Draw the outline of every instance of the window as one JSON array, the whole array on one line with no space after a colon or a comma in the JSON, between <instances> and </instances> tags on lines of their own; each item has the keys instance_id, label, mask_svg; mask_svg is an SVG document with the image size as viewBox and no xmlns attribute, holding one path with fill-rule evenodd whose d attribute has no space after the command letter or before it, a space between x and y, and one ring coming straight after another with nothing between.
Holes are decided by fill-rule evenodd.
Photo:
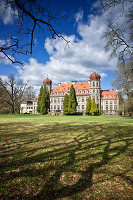
<instances>
[{"instance_id":1,"label":"window","mask_svg":"<svg viewBox=\"0 0 133 200\"><path fill-rule=\"evenodd\" d=\"M110 98L112 98L112 95L110 95Z\"/></svg>"},{"instance_id":2,"label":"window","mask_svg":"<svg viewBox=\"0 0 133 200\"><path fill-rule=\"evenodd\" d=\"M95 89L93 89L93 93L95 93Z\"/></svg>"},{"instance_id":3,"label":"window","mask_svg":"<svg viewBox=\"0 0 133 200\"><path fill-rule=\"evenodd\" d=\"M95 87L95 82L93 82L93 87Z\"/></svg>"},{"instance_id":4,"label":"window","mask_svg":"<svg viewBox=\"0 0 133 200\"><path fill-rule=\"evenodd\" d=\"M55 92L55 95L57 95L57 92Z\"/></svg>"},{"instance_id":5,"label":"window","mask_svg":"<svg viewBox=\"0 0 133 200\"><path fill-rule=\"evenodd\" d=\"M106 112L108 110L108 106L106 106Z\"/></svg>"},{"instance_id":6,"label":"window","mask_svg":"<svg viewBox=\"0 0 133 200\"><path fill-rule=\"evenodd\" d=\"M53 99L50 99L51 104L53 101Z\"/></svg>"},{"instance_id":7,"label":"window","mask_svg":"<svg viewBox=\"0 0 133 200\"><path fill-rule=\"evenodd\" d=\"M117 110L117 106L115 104L114 109L115 110Z\"/></svg>"},{"instance_id":8,"label":"window","mask_svg":"<svg viewBox=\"0 0 133 200\"><path fill-rule=\"evenodd\" d=\"M106 95L106 98L108 98L108 95Z\"/></svg>"},{"instance_id":9,"label":"window","mask_svg":"<svg viewBox=\"0 0 133 200\"><path fill-rule=\"evenodd\" d=\"M71 92L68 90L67 93L68 94Z\"/></svg>"},{"instance_id":10,"label":"window","mask_svg":"<svg viewBox=\"0 0 133 200\"><path fill-rule=\"evenodd\" d=\"M78 97L78 102L80 102L80 97Z\"/></svg>"},{"instance_id":11,"label":"window","mask_svg":"<svg viewBox=\"0 0 133 200\"><path fill-rule=\"evenodd\" d=\"M117 101L115 99L114 104L117 104Z\"/></svg>"},{"instance_id":12,"label":"window","mask_svg":"<svg viewBox=\"0 0 133 200\"><path fill-rule=\"evenodd\" d=\"M58 112L60 110L60 106L58 104Z\"/></svg>"},{"instance_id":13,"label":"window","mask_svg":"<svg viewBox=\"0 0 133 200\"><path fill-rule=\"evenodd\" d=\"M62 103L64 100L64 98L62 98L61 101Z\"/></svg>"},{"instance_id":14,"label":"window","mask_svg":"<svg viewBox=\"0 0 133 200\"><path fill-rule=\"evenodd\" d=\"M82 111L84 109L84 105L82 105Z\"/></svg>"},{"instance_id":15,"label":"window","mask_svg":"<svg viewBox=\"0 0 133 200\"><path fill-rule=\"evenodd\" d=\"M97 81L97 88L99 86Z\"/></svg>"},{"instance_id":16,"label":"window","mask_svg":"<svg viewBox=\"0 0 133 200\"><path fill-rule=\"evenodd\" d=\"M82 96L82 102L84 102L84 98Z\"/></svg>"},{"instance_id":17,"label":"window","mask_svg":"<svg viewBox=\"0 0 133 200\"><path fill-rule=\"evenodd\" d=\"M60 92L58 92L58 95L60 95Z\"/></svg>"},{"instance_id":18,"label":"window","mask_svg":"<svg viewBox=\"0 0 133 200\"><path fill-rule=\"evenodd\" d=\"M78 94L80 94L80 90L78 90Z\"/></svg>"},{"instance_id":19,"label":"window","mask_svg":"<svg viewBox=\"0 0 133 200\"><path fill-rule=\"evenodd\" d=\"M114 98L117 98L117 95L114 95Z\"/></svg>"},{"instance_id":20,"label":"window","mask_svg":"<svg viewBox=\"0 0 133 200\"><path fill-rule=\"evenodd\" d=\"M60 98L58 98L58 102L60 102Z\"/></svg>"},{"instance_id":21,"label":"window","mask_svg":"<svg viewBox=\"0 0 133 200\"><path fill-rule=\"evenodd\" d=\"M54 103L56 103L56 99L54 99Z\"/></svg>"},{"instance_id":22,"label":"window","mask_svg":"<svg viewBox=\"0 0 133 200\"><path fill-rule=\"evenodd\" d=\"M64 95L64 92L62 90L62 95Z\"/></svg>"},{"instance_id":23,"label":"window","mask_svg":"<svg viewBox=\"0 0 133 200\"><path fill-rule=\"evenodd\" d=\"M110 104L112 104L112 100L110 100Z\"/></svg>"},{"instance_id":24,"label":"window","mask_svg":"<svg viewBox=\"0 0 133 200\"><path fill-rule=\"evenodd\" d=\"M112 112L112 106L111 104L110 109Z\"/></svg>"},{"instance_id":25,"label":"window","mask_svg":"<svg viewBox=\"0 0 133 200\"><path fill-rule=\"evenodd\" d=\"M97 100L99 100L99 96L97 96Z\"/></svg>"},{"instance_id":26,"label":"window","mask_svg":"<svg viewBox=\"0 0 133 200\"><path fill-rule=\"evenodd\" d=\"M53 107L52 106L51 104L51 111Z\"/></svg>"},{"instance_id":27,"label":"window","mask_svg":"<svg viewBox=\"0 0 133 200\"><path fill-rule=\"evenodd\" d=\"M108 101L106 101L106 104L108 104Z\"/></svg>"},{"instance_id":28,"label":"window","mask_svg":"<svg viewBox=\"0 0 133 200\"><path fill-rule=\"evenodd\" d=\"M87 95L89 92L89 90L86 90Z\"/></svg>"},{"instance_id":29,"label":"window","mask_svg":"<svg viewBox=\"0 0 133 200\"><path fill-rule=\"evenodd\" d=\"M77 109L80 110L80 105L78 105Z\"/></svg>"},{"instance_id":30,"label":"window","mask_svg":"<svg viewBox=\"0 0 133 200\"><path fill-rule=\"evenodd\" d=\"M84 92L86 91L82 90L82 94L86 93Z\"/></svg>"},{"instance_id":31,"label":"window","mask_svg":"<svg viewBox=\"0 0 133 200\"><path fill-rule=\"evenodd\" d=\"M56 110L56 105L54 105L54 109Z\"/></svg>"},{"instance_id":32,"label":"window","mask_svg":"<svg viewBox=\"0 0 133 200\"><path fill-rule=\"evenodd\" d=\"M61 110L63 110L63 105L61 105Z\"/></svg>"}]
</instances>

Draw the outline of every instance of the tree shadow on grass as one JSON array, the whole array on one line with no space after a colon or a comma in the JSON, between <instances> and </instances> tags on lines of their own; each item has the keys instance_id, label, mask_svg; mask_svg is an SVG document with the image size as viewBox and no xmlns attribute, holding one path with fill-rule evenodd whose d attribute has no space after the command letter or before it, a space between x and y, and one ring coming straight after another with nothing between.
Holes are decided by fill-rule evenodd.
<instances>
[{"instance_id":1,"label":"tree shadow on grass","mask_svg":"<svg viewBox=\"0 0 133 200\"><path fill-rule=\"evenodd\" d=\"M42 199L51 200L70 197L75 195L79 195L88 188L90 188L94 185L93 178L95 171L109 164L114 159L124 154L133 145L132 131L131 127L114 125L110 126L110 124L103 125L101 124L92 123L89 125L80 125L62 124L50 125L46 125L39 127L33 127L33 130L27 131L16 131L9 133L3 134L1 138L2 138L4 145L0 147L2 153L0 157L1 161L1 182L3 189L1 193L1 199ZM112 176L119 176L131 185L132 183L131 178L121 173L112 173ZM70 174L77 174L76 181L68 178ZM31 189L27 189L27 185L23 183L29 180ZM21 180L21 184L19 181L12 184L10 183L17 179ZM4 140L8 138L9 140L7 144ZM5 184L9 183L10 188ZM5 186L7 191L3 190ZM3 126L3 131L7 131L4 128ZM14 188L16 191L11 192Z\"/></svg>"}]
</instances>

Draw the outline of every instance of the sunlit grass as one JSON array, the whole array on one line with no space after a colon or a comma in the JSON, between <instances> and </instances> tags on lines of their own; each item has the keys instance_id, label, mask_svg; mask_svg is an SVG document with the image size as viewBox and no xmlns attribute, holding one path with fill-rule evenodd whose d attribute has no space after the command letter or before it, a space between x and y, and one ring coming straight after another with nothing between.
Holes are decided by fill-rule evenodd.
<instances>
[{"instance_id":1,"label":"sunlit grass","mask_svg":"<svg viewBox=\"0 0 133 200\"><path fill-rule=\"evenodd\" d=\"M56 199L69 200L76 200L81 199L85 200L94 199L133 199L133 188L132 190L133 180L132 162L133 154L133 118L116 116L63 116L22 115L17 115L13 116L9 115L0 115L0 164L1 182L0 199L44 199L52 200Z\"/></svg>"}]
</instances>

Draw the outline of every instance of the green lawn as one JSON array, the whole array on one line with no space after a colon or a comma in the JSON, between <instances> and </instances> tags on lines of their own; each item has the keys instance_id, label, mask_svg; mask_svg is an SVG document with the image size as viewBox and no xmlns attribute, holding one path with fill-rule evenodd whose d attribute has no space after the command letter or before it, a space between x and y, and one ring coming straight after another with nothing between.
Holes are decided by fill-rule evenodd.
<instances>
[{"instance_id":1,"label":"green lawn","mask_svg":"<svg viewBox=\"0 0 133 200\"><path fill-rule=\"evenodd\" d=\"M70 200L89 200L100 199L98 200L111 199L124 199L133 199L133 118L129 117L113 116L53 116L31 115L0 115L0 200L12 199L19 199Z\"/></svg>"}]
</instances>

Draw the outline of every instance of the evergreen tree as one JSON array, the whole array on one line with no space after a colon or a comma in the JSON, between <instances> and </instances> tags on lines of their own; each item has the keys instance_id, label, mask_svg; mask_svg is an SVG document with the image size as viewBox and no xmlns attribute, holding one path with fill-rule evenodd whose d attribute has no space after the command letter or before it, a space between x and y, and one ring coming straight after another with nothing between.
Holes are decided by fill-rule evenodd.
<instances>
[{"instance_id":1,"label":"evergreen tree","mask_svg":"<svg viewBox=\"0 0 133 200\"><path fill-rule=\"evenodd\" d=\"M90 113L92 114L96 114L98 112L97 105L95 102L95 99L93 98L91 105Z\"/></svg>"},{"instance_id":2,"label":"evergreen tree","mask_svg":"<svg viewBox=\"0 0 133 200\"><path fill-rule=\"evenodd\" d=\"M43 86L41 86L38 100L37 105L37 112L40 113L41 113L41 99L43 92Z\"/></svg>"},{"instance_id":3,"label":"evergreen tree","mask_svg":"<svg viewBox=\"0 0 133 200\"><path fill-rule=\"evenodd\" d=\"M37 110L38 112L43 114L44 116L50 108L50 97L49 92L46 88L46 84L43 88L43 86L41 87L39 96Z\"/></svg>"},{"instance_id":4,"label":"evergreen tree","mask_svg":"<svg viewBox=\"0 0 133 200\"><path fill-rule=\"evenodd\" d=\"M64 98L63 105L63 113L64 115L68 115L69 114L68 109L69 99L69 95L67 93Z\"/></svg>"},{"instance_id":5,"label":"evergreen tree","mask_svg":"<svg viewBox=\"0 0 133 200\"><path fill-rule=\"evenodd\" d=\"M76 93L74 88L73 85L72 85L70 89L69 102L68 106L68 110L69 114L76 114L77 110L76 111L77 104Z\"/></svg>"},{"instance_id":6,"label":"evergreen tree","mask_svg":"<svg viewBox=\"0 0 133 200\"><path fill-rule=\"evenodd\" d=\"M90 115L88 114L90 114L91 106L92 102L91 97L90 95L87 100L86 107L86 114Z\"/></svg>"}]
</instances>

